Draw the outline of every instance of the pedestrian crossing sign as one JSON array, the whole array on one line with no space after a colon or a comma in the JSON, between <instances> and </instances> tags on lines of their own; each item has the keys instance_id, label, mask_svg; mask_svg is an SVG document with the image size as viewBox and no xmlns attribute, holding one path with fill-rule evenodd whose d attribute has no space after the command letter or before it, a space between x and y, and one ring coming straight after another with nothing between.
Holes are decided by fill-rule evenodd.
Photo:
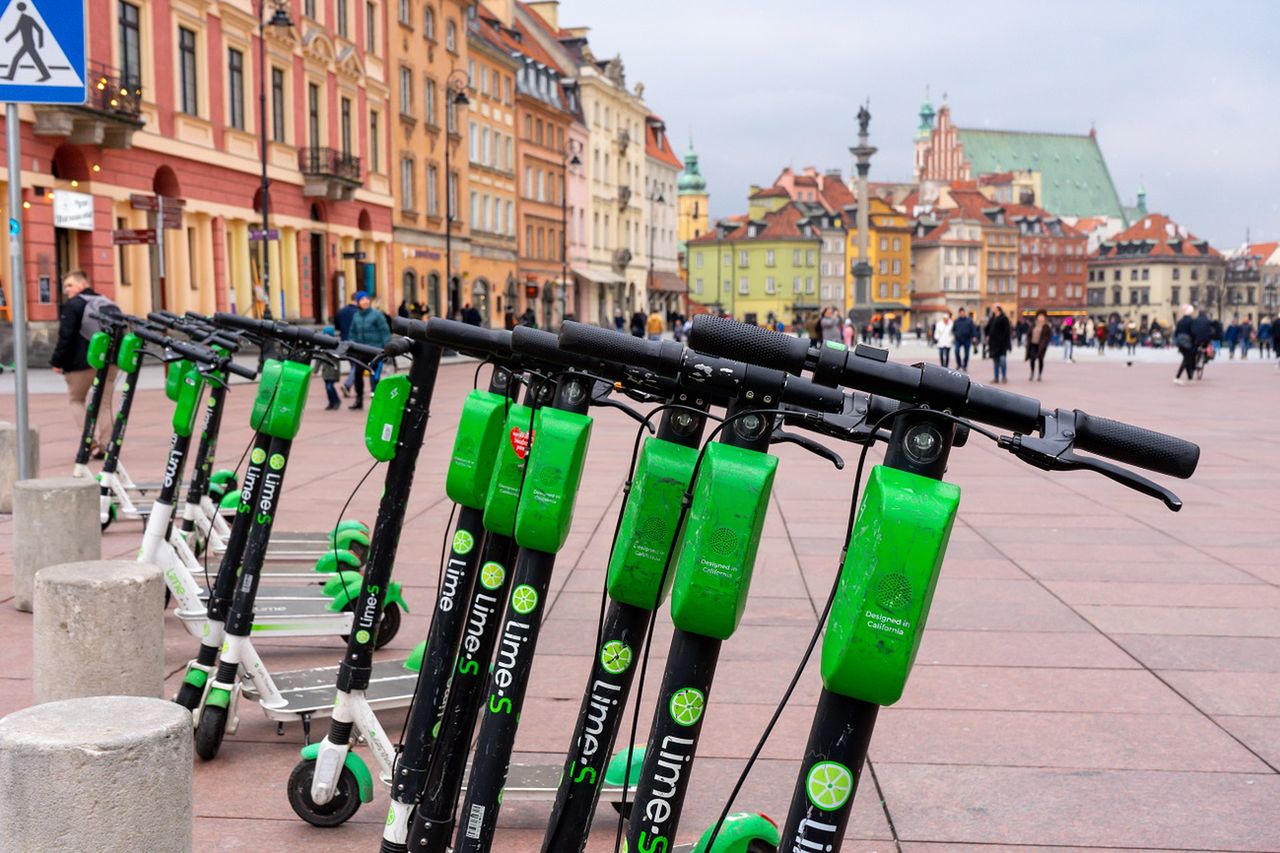
<instances>
[{"instance_id":1,"label":"pedestrian crossing sign","mask_svg":"<svg viewBox=\"0 0 1280 853\"><path fill-rule=\"evenodd\" d=\"M0 16L0 102L48 104L83 104L86 99L86 19L85 0L0 0L5 7Z\"/></svg>"}]
</instances>

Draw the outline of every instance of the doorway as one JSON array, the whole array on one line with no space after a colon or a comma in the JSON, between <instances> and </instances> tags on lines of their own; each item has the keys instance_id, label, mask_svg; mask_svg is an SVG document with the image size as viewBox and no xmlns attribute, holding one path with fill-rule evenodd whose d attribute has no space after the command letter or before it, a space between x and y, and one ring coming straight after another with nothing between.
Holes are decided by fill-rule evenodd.
<instances>
[{"instance_id":1,"label":"doorway","mask_svg":"<svg viewBox=\"0 0 1280 853\"><path fill-rule=\"evenodd\" d=\"M76 241L74 231L62 228L55 228L55 268L56 279L54 283L55 301L60 313L64 299L62 288L62 281L69 272L78 268L76 257Z\"/></svg>"}]
</instances>

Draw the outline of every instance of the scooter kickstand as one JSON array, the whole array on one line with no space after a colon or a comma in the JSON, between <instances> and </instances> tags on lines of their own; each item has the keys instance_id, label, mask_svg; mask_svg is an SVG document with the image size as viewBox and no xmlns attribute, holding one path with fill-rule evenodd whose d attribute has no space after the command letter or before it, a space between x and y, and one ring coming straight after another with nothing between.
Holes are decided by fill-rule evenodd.
<instances>
[{"instance_id":1,"label":"scooter kickstand","mask_svg":"<svg viewBox=\"0 0 1280 853\"><path fill-rule=\"evenodd\" d=\"M284 723L281 721L277 721L277 736L280 737L284 736L285 732L284 727Z\"/></svg>"},{"instance_id":2,"label":"scooter kickstand","mask_svg":"<svg viewBox=\"0 0 1280 853\"><path fill-rule=\"evenodd\" d=\"M301 715L301 722L303 727L304 739L304 745L310 745L311 741L310 737L311 729L311 716L308 712Z\"/></svg>"}]
</instances>

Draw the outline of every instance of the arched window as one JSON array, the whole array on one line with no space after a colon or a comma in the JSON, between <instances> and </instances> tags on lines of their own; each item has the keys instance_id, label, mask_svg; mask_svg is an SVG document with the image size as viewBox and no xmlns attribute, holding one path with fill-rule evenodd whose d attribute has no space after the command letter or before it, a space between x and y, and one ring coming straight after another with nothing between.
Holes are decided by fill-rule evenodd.
<instances>
[{"instance_id":1,"label":"arched window","mask_svg":"<svg viewBox=\"0 0 1280 853\"><path fill-rule=\"evenodd\" d=\"M423 26L424 28L424 37L434 41L436 37L435 28L434 11L428 4L424 8Z\"/></svg>"},{"instance_id":2,"label":"arched window","mask_svg":"<svg viewBox=\"0 0 1280 853\"><path fill-rule=\"evenodd\" d=\"M456 23L452 20L448 20L446 27L446 48L451 52L457 52L457 28Z\"/></svg>"},{"instance_id":3,"label":"arched window","mask_svg":"<svg viewBox=\"0 0 1280 853\"><path fill-rule=\"evenodd\" d=\"M478 278L473 283L471 289L471 299L473 307L479 312L481 319L481 326L490 326L490 290L489 283L483 278Z\"/></svg>"},{"instance_id":4,"label":"arched window","mask_svg":"<svg viewBox=\"0 0 1280 853\"><path fill-rule=\"evenodd\" d=\"M417 286L417 275L414 270L410 269L403 272L402 298L404 302L411 306L418 300Z\"/></svg>"}]
</instances>

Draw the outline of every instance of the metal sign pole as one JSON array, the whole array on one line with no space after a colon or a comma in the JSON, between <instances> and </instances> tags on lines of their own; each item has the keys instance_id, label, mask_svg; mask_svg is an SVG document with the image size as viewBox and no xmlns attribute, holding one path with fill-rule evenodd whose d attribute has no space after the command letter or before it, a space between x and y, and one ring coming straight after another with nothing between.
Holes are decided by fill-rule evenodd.
<instances>
[{"instance_id":1,"label":"metal sign pole","mask_svg":"<svg viewBox=\"0 0 1280 853\"><path fill-rule=\"evenodd\" d=\"M167 309L165 255L164 224L164 212L163 195L157 193L157 205L155 234L157 243L158 265L159 297L160 305L151 307L153 311Z\"/></svg>"},{"instance_id":2,"label":"metal sign pole","mask_svg":"<svg viewBox=\"0 0 1280 853\"><path fill-rule=\"evenodd\" d=\"M24 255L23 248L20 149L20 129L17 103L7 103L6 108L6 134L11 275L11 298L14 340L16 422L17 430L18 479L29 479L33 473L30 469L28 438L27 332Z\"/></svg>"}]
</instances>

